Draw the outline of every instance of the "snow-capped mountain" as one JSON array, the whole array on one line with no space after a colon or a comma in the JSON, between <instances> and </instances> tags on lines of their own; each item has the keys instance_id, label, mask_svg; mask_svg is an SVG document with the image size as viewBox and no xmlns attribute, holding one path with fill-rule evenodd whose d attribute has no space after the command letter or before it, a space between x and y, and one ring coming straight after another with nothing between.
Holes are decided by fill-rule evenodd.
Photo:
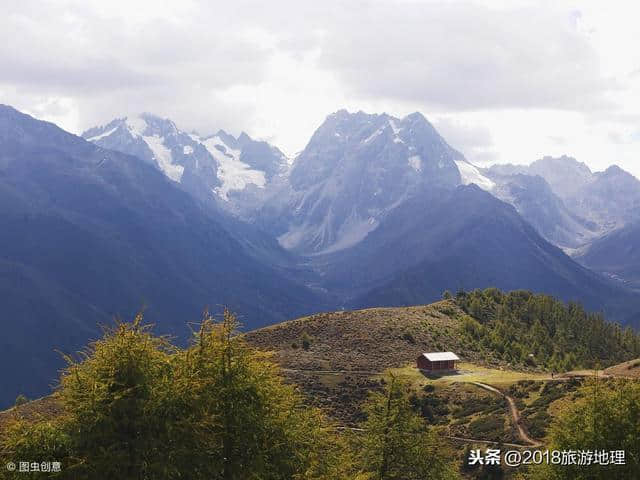
<instances>
[{"instance_id":1,"label":"snow-capped mountain","mask_svg":"<svg viewBox=\"0 0 640 480\"><path fill-rule=\"evenodd\" d=\"M221 130L212 135L206 136L181 131L171 120L146 113L137 116L116 119L101 127L95 127L83 133L83 138L100 146L136 156L155 165L170 179L180 184L188 191L203 200L215 199L226 209L239 213L254 207L265 187L276 177L285 173L288 167L288 160L281 151L265 142L253 140L244 132L237 138Z\"/></svg>"},{"instance_id":2,"label":"snow-capped mountain","mask_svg":"<svg viewBox=\"0 0 640 480\"><path fill-rule=\"evenodd\" d=\"M464 162L464 157L450 146L421 114L415 113L401 119L385 114L350 113L342 110L329 116L316 131L306 147L295 160L286 185L263 207L262 216L273 223L271 227L284 247L304 254L327 253L347 248L356 244L377 228L383 218L406 200L419 195L433 186L452 188L461 183L461 175L455 162Z\"/></svg>"},{"instance_id":3,"label":"snow-capped mountain","mask_svg":"<svg viewBox=\"0 0 640 480\"><path fill-rule=\"evenodd\" d=\"M582 247L578 253L590 242L608 233L640 220L640 181L632 175L616 166L612 166L603 172L592 172L587 165L570 157L545 157L528 165L494 165L483 172L498 185L491 192L503 200L513 204L524 217L540 230L546 238L562 247L569 248ZM535 209L531 205L525 206L524 202L528 200L540 203L540 181L532 178L544 179L554 198L548 192L544 195L549 197L547 212L537 212L539 222L529 213ZM556 217L556 227L550 224L554 217L553 212L563 214ZM542 221L547 227L539 228Z\"/></svg>"}]
</instances>

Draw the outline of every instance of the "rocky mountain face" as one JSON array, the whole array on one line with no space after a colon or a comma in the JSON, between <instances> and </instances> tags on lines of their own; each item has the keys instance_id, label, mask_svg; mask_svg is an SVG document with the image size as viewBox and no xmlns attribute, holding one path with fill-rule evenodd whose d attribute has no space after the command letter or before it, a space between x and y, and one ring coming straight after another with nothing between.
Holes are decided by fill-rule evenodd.
<instances>
[{"instance_id":1,"label":"rocky mountain face","mask_svg":"<svg viewBox=\"0 0 640 480\"><path fill-rule=\"evenodd\" d=\"M142 308L159 333L172 334L183 340L188 336L187 322L198 321L205 306L227 305L238 312L247 327L268 324L325 308L322 299L296 282L266 254L260 260L255 249L250 251L228 231L228 219L196 201L150 161L100 147L70 134L49 123L38 121L9 107L0 106L0 284L3 333L0 337L0 404L5 406L21 392L32 398L43 394L63 361L55 349L71 354L99 333L99 324L110 325L115 314L128 318ZM151 125L141 132L145 138L154 135ZM169 128L167 136L177 135Z\"/></svg>"},{"instance_id":2,"label":"rocky mountain face","mask_svg":"<svg viewBox=\"0 0 640 480\"><path fill-rule=\"evenodd\" d=\"M421 114L415 113L401 119L385 115L371 115L360 112L352 114L342 110L328 117L315 133L304 150L296 159L285 186L265 204L261 212L263 219L284 247L301 254L310 255L341 250L359 243L401 204L435 187L453 188L461 182L456 162L464 160L462 155L449 146Z\"/></svg>"},{"instance_id":3,"label":"rocky mountain face","mask_svg":"<svg viewBox=\"0 0 640 480\"><path fill-rule=\"evenodd\" d=\"M518 175L537 176L545 180L556 198L553 203L558 204L565 214L547 217L547 226L541 224L539 219L530 215L531 206L525 206L522 201L513 201L514 205L524 217L537 227L546 238L562 247L576 248L583 247L580 251L586 250L590 242L626 225L636 222L640 219L640 181L627 172L614 165L603 172L593 172L584 164L570 157L563 156L557 158L545 157L528 166L518 165L495 165L486 170L486 174L500 186L493 192L500 198L511 203L513 199L509 193L510 187ZM555 217L558 229L549 230L548 222ZM535 192L532 188L527 195L534 199ZM567 221L566 212L574 221Z\"/></svg>"},{"instance_id":4,"label":"rocky mountain face","mask_svg":"<svg viewBox=\"0 0 640 480\"><path fill-rule=\"evenodd\" d=\"M640 239L637 232L640 221L640 181L629 173L614 165L601 172L592 172L585 164L564 156L559 158L545 157L528 166L516 165L496 165L484 171L498 186L491 191L494 195L514 205L522 216L552 243L562 247L583 265L601 273L627 287L638 289L640 285L640 266L635 249ZM543 182L550 188L542 188Z\"/></svg>"},{"instance_id":5,"label":"rocky mountain face","mask_svg":"<svg viewBox=\"0 0 640 480\"><path fill-rule=\"evenodd\" d=\"M264 260L291 268L295 262L271 235L256 227L255 223L245 221L263 204L267 195L281 183L289 167L288 160L281 151L265 142L253 140L245 132L236 138L222 130L212 135L204 136L180 130L172 121L147 113L134 117L116 119L103 126L91 128L81 135L88 141L102 147L134 156L153 166L160 171L179 188L188 193L207 209L212 210L221 217L229 233L260 261Z\"/></svg>"},{"instance_id":6,"label":"rocky mountain face","mask_svg":"<svg viewBox=\"0 0 640 480\"><path fill-rule=\"evenodd\" d=\"M614 165L602 172L593 172L583 163L579 163L575 159L566 156L558 158L546 157L533 163L530 167L530 173L540 175L548 181L556 194L562 198L568 208L577 215L594 223L603 234L622 227L637 220L640 216L640 181L627 172Z\"/></svg>"},{"instance_id":7,"label":"rocky mountain face","mask_svg":"<svg viewBox=\"0 0 640 480\"><path fill-rule=\"evenodd\" d=\"M532 163L527 169L527 173L531 175L539 175L547 181L553 190L559 197L566 201L576 197L587 185L593 181L593 174L586 164L568 156L554 157L547 156Z\"/></svg>"},{"instance_id":8,"label":"rocky mountain face","mask_svg":"<svg viewBox=\"0 0 640 480\"><path fill-rule=\"evenodd\" d=\"M564 300L579 300L591 308L605 310L613 317L620 319L633 318L626 308L638 300L634 295L581 266L546 240L510 206L473 184L449 190L434 191L428 199L430 208L424 209L424 198L406 204L384 222L362 242L348 250L314 257L312 262L321 273L323 287L341 293L345 308L359 308L372 305L399 306L425 303L439 298L443 290L472 289L490 285L508 290L526 289L538 292L550 292Z\"/></svg>"},{"instance_id":9,"label":"rocky mountain face","mask_svg":"<svg viewBox=\"0 0 640 480\"><path fill-rule=\"evenodd\" d=\"M586 244L598 235L599 230L595 224L582 218L567 207L562 199L553 190L547 181L542 176L520 173L495 174L496 166L491 168L488 174L494 181L494 187L487 190L498 198L514 206L520 215L525 219L546 239L555 245L567 249L576 249ZM507 173L510 169L503 169Z\"/></svg>"},{"instance_id":10,"label":"rocky mountain face","mask_svg":"<svg viewBox=\"0 0 640 480\"><path fill-rule=\"evenodd\" d=\"M571 200L567 200L567 205L576 211L581 212L582 216L601 226L606 233L640 220L640 181L627 172L614 165L603 172L594 172L592 181L583 187Z\"/></svg>"},{"instance_id":11,"label":"rocky mountain face","mask_svg":"<svg viewBox=\"0 0 640 480\"><path fill-rule=\"evenodd\" d=\"M411 250L398 239L400 254L388 252L389 270L381 269L380 280L374 272L388 259L368 258L375 242L391 242L397 232L408 232L416 220L425 217L426 211L447 207L440 202L461 185L476 185L509 205L546 240L572 254L582 254L594 240L633 220L637 179L615 167L601 173L592 173L586 165L568 157L546 157L529 165L498 165L485 169L474 166L446 142L421 114L415 113L401 119L385 114L350 113L342 109L326 118L291 166L280 151L264 142L258 142L243 134L236 138L221 131L207 138L182 132L171 122L145 113L134 120L122 119L84 133L85 138L104 146L139 155L175 180L192 195L214 204L221 214L232 213L227 219L230 231L251 250L289 267L308 284L330 293L337 302L349 302L370 288L378 288L381 277L388 279L423 260L418 250ZM430 229L413 235L422 246L457 221L434 215L423 221ZM338 268L362 257L373 264L365 269L364 265ZM558 286L554 293L562 294L572 289ZM540 283L523 282L529 288L543 287ZM479 285L493 281L479 274ZM292 265L296 263L312 269L303 272ZM285 258L278 247L283 248L293 256ZM463 210L474 211L471 207L459 206ZM176 169L183 169L179 179Z\"/></svg>"}]
</instances>

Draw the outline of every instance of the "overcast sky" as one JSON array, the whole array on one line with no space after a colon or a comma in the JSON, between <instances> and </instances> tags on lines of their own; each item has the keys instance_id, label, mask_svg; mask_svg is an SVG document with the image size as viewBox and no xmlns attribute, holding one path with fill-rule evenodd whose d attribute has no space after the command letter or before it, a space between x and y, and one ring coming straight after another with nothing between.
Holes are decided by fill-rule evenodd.
<instances>
[{"instance_id":1,"label":"overcast sky","mask_svg":"<svg viewBox=\"0 0 640 480\"><path fill-rule=\"evenodd\" d=\"M291 155L302 149L326 115L341 108L401 116L420 110L452 145L476 163L528 163L545 155L572 155L598 171L616 162L640 178L640 9L631 1L429 1L407 0L301 1L122 1L24 0L0 4L0 101L43 119L50 120L75 133L120 116L146 111L173 119L181 129L210 133L222 128L236 134L243 130L253 136L270 141Z\"/></svg>"}]
</instances>

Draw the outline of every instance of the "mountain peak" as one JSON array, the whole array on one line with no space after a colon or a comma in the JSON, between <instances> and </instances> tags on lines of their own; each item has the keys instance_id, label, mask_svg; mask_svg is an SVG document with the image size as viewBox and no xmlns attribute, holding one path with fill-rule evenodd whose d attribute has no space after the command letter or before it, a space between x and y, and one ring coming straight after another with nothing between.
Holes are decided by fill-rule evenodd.
<instances>
[{"instance_id":1,"label":"mountain peak","mask_svg":"<svg viewBox=\"0 0 640 480\"><path fill-rule=\"evenodd\" d=\"M545 168L547 167L552 168L572 169L581 173L591 175L592 173L591 169L583 162L579 162L573 157L566 155L562 155L558 157L545 156L541 159L534 161L530 166L535 169L536 167Z\"/></svg>"},{"instance_id":2,"label":"mountain peak","mask_svg":"<svg viewBox=\"0 0 640 480\"><path fill-rule=\"evenodd\" d=\"M62 145L79 149L82 151L93 148L79 137L63 130L53 123L46 121L37 119L30 115L22 112L9 105L0 105L0 142L5 142L24 147L31 145L45 146Z\"/></svg>"},{"instance_id":3,"label":"mountain peak","mask_svg":"<svg viewBox=\"0 0 640 480\"><path fill-rule=\"evenodd\" d=\"M610 166L604 171L599 174L607 177L619 177L636 178L632 174L623 169L616 164Z\"/></svg>"},{"instance_id":4,"label":"mountain peak","mask_svg":"<svg viewBox=\"0 0 640 480\"><path fill-rule=\"evenodd\" d=\"M420 121L421 122L425 122L429 123L426 117L421 113L417 111L410 114L405 117L408 120L412 122Z\"/></svg>"},{"instance_id":5,"label":"mountain peak","mask_svg":"<svg viewBox=\"0 0 640 480\"><path fill-rule=\"evenodd\" d=\"M421 114L417 113L400 119L388 114L350 113L343 109L329 116L315 132L304 150L296 159L288 178L294 197L293 213L286 231L282 231L278 238L286 248L306 253L333 252L344 249L359 242L377 227L380 221L393 210L413 198L419 197L434 189L451 189L460 184L461 177L455 161L464 159L460 153L451 148Z\"/></svg>"},{"instance_id":6,"label":"mountain peak","mask_svg":"<svg viewBox=\"0 0 640 480\"><path fill-rule=\"evenodd\" d=\"M633 175L615 164L610 166L604 171L595 173L596 183L607 182L617 187L614 188L623 188L623 186L627 186L636 189L640 188L640 181ZM621 194L621 191L617 192Z\"/></svg>"},{"instance_id":7,"label":"mountain peak","mask_svg":"<svg viewBox=\"0 0 640 480\"><path fill-rule=\"evenodd\" d=\"M332 117L340 117L345 118L343 117L348 117L355 114L351 114L347 109L343 108L334 112L328 116L329 118Z\"/></svg>"}]
</instances>

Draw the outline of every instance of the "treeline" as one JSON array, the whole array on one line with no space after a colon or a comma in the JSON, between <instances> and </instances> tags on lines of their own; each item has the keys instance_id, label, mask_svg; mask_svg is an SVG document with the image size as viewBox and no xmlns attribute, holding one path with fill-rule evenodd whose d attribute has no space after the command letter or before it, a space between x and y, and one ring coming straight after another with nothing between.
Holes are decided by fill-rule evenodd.
<instances>
[{"instance_id":1,"label":"treeline","mask_svg":"<svg viewBox=\"0 0 640 480\"><path fill-rule=\"evenodd\" d=\"M458 478L450 460L454 455L435 436L411 405L408 385L394 378L387 382L382 393L373 393L364 407L366 421L356 430L343 430L329 421L320 410L306 406L297 390L283 381L278 368L265 354L252 349L236 333L237 324L233 315L226 311L220 323L207 316L193 336L192 345L186 349L177 348L166 339L154 335L139 315L132 323L123 322L106 331L102 339L90 345L77 361L67 357L68 367L62 372L56 396L64 413L54 418L15 420L0 436L0 465L41 462L61 462L61 471L55 479L114 479L299 480L413 480ZM50 473L26 472L4 470L8 478L49 478Z\"/></svg>"},{"instance_id":2,"label":"treeline","mask_svg":"<svg viewBox=\"0 0 640 480\"><path fill-rule=\"evenodd\" d=\"M571 302L566 304L546 295L536 294L526 291L516 291L505 293L493 288L468 292L461 291L456 294L455 301L468 315L463 318L463 332L479 348L493 352L502 359L515 364L538 366L554 371L565 371L578 368L600 368L640 357L640 336L630 328L623 329L619 325L605 321L603 314L586 312L580 304Z\"/></svg>"}]
</instances>

